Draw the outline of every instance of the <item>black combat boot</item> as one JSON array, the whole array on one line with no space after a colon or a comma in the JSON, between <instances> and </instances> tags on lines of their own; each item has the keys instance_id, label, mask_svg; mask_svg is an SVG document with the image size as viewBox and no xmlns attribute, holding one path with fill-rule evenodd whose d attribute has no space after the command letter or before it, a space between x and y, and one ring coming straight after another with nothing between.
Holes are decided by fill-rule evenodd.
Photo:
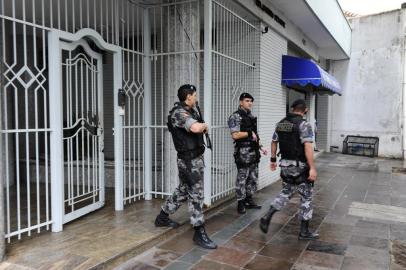
<instances>
[{"instance_id":1,"label":"black combat boot","mask_svg":"<svg viewBox=\"0 0 406 270\"><path fill-rule=\"evenodd\" d=\"M309 220L302 220L301 223L301 229L299 235L299 240L314 240L319 238L319 234L310 232L309 229Z\"/></svg>"},{"instance_id":2,"label":"black combat boot","mask_svg":"<svg viewBox=\"0 0 406 270\"><path fill-rule=\"evenodd\" d=\"M245 204L245 200L238 200L237 203L238 201L237 208L237 212L240 214L244 214L246 213Z\"/></svg>"},{"instance_id":3,"label":"black combat boot","mask_svg":"<svg viewBox=\"0 0 406 270\"><path fill-rule=\"evenodd\" d=\"M204 224L202 224L202 225L194 227L195 231L193 238L193 241L198 245L203 248L208 249L216 249L217 247L216 243L215 243L210 239L205 230Z\"/></svg>"},{"instance_id":4,"label":"black combat boot","mask_svg":"<svg viewBox=\"0 0 406 270\"><path fill-rule=\"evenodd\" d=\"M161 210L160 214L156 217L155 224L156 227L170 227L175 228L179 227L179 224L176 222L170 219L168 214Z\"/></svg>"},{"instance_id":5,"label":"black combat boot","mask_svg":"<svg viewBox=\"0 0 406 270\"><path fill-rule=\"evenodd\" d=\"M263 207L257 204L256 203L253 199L252 196L247 196L245 200L245 207L248 209L260 209Z\"/></svg>"},{"instance_id":6,"label":"black combat boot","mask_svg":"<svg viewBox=\"0 0 406 270\"><path fill-rule=\"evenodd\" d=\"M272 218L273 214L278 211L278 210L271 206L267 213L260 219L260 228L263 233L267 233L268 232L268 228Z\"/></svg>"}]
</instances>

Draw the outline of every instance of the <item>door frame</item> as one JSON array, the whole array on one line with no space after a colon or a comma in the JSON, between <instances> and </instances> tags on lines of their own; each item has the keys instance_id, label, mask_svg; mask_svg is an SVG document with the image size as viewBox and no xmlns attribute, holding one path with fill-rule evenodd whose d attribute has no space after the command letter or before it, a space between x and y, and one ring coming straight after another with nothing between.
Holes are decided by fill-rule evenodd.
<instances>
[{"instance_id":1,"label":"door frame","mask_svg":"<svg viewBox=\"0 0 406 270\"><path fill-rule=\"evenodd\" d=\"M76 209L69 213L64 213L63 224L67 223L104 206L105 202L104 166L104 156L103 152L104 138L103 132L104 128L103 105L103 65L102 54L92 50L88 44L83 38L76 42L67 42L60 40L61 49L67 51L73 51L80 46L81 46L87 55L94 59L97 59L97 72L99 73L97 79L97 105L98 111L95 111L98 117L98 123L95 125L101 125L97 127L98 155L98 176L96 180L100 189L99 192L99 200L83 207ZM66 104L66 100L62 96L63 104ZM93 197L95 195L93 190ZM65 140L64 144L67 143Z\"/></svg>"},{"instance_id":2,"label":"door frame","mask_svg":"<svg viewBox=\"0 0 406 270\"><path fill-rule=\"evenodd\" d=\"M122 49L118 46L111 44L105 42L100 34L94 30L89 28L85 28L80 30L74 34L58 30L51 30L48 34L48 56L49 68L48 72L49 84L49 92L50 138L50 160L51 182L51 200L52 232L59 232L63 230L64 216L64 168L63 145L63 114L62 91L62 68L61 62L62 54L61 41L70 42L77 42L85 38L91 39L100 49L113 54L114 77L113 81L114 89L114 136L115 178L115 210L119 211L123 210L123 142L122 137L123 115L119 115L121 107L118 104L118 92L122 85Z\"/></svg>"}]
</instances>

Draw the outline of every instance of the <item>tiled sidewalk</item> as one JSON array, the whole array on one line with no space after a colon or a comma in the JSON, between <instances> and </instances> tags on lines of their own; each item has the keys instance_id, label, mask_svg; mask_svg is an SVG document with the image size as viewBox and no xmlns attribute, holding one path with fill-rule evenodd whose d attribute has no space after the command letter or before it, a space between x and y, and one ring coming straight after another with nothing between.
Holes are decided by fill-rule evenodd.
<instances>
[{"instance_id":1,"label":"tiled sidewalk","mask_svg":"<svg viewBox=\"0 0 406 270\"><path fill-rule=\"evenodd\" d=\"M213 251L203 250L192 243L193 230L189 230L178 234L169 240L120 265L117 269L228 269L313 269L317 270L340 269L367 270L382 269L406 269L406 223L398 223L377 219L369 219L347 215L349 207L353 201L359 202L406 207L406 174L392 174L392 167L402 167L402 162L394 160L377 159L324 153L317 160L319 177L315 187L314 205L315 210L311 228L320 231L320 240L311 242L298 240L299 222L296 215L299 199L296 195L283 210L275 214L268 235L259 232L258 221L280 189L280 181L258 193L257 200L265 206L262 210L250 210L244 215L237 215L235 203L222 210L207 220L206 227L211 237L219 244L219 248Z\"/></svg>"}]
</instances>

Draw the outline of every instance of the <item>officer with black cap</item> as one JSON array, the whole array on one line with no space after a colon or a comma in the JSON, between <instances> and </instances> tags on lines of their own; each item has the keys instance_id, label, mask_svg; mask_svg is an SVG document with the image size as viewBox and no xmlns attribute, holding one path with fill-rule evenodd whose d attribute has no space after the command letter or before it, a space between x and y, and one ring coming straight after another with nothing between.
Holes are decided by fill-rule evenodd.
<instances>
[{"instance_id":1,"label":"officer with black cap","mask_svg":"<svg viewBox=\"0 0 406 270\"><path fill-rule=\"evenodd\" d=\"M260 145L257 127L257 118L252 115L251 111L254 99L253 96L248 93L242 93L239 98L240 102L239 108L228 118L228 125L235 144L234 158L238 171L236 182L237 212L243 215L246 211L246 208L251 209L259 209L262 207L256 204L252 197L257 190L258 166L261 157L260 152L261 151L266 155L266 150L262 150L262 146Z\"/></svg>"},{"instance_id":2,"label":"officer with black cap","mask_svg":"<svg viewBox=\"0 0 406 270\"><path fill-rule=\"evenodd\" d=\"M313 210L312 202L313 184L317 177L317 173L314 162L313 153L313 132L310 124L302 118L307 113L308 109L304 100L298 98L291 106L292 111L283 119L277 125L272 139L271 154L271 162L270 166L272 171L276 170L277 164L276 154L279 143L281 157L280 164L283 189L275 199L271 205L269 211L260 219L260 229L265 233L267 233L272 216L285 205L296 191L301 195L301 202L299 214L299 218L301 221L301 227L299 235L299 239L304 240L310 240L317 239L319 234L309 231L309 222L312 218Z\"/></svg>"},{"instance_id":3,"label":"officer with black cap","mask_svg":"<svg viewBox=\"0 0 406 270\"><path fill-rule=\"evenodd\" d=\"M203 134L208 132L208 125L202 121L201 117L195 109L197 99L196 86L187 84L181 86L178 90L178 96L179 100L169 112L167 125L172 137L177 154L177 161L179 176L179 185L162 206L160 214L156 217L155 224L158 227L171 227L175 228L180 225L169 218L169 214L173 214L181 205L183 202L187 201L191 214L190 221L195 230L193 238L196 244L204 248L211 249L217 248L217 245L210 239L205 230L203 211L203 181L204 165L203 154L205 150Z\"/></svg>"}]
</instances>

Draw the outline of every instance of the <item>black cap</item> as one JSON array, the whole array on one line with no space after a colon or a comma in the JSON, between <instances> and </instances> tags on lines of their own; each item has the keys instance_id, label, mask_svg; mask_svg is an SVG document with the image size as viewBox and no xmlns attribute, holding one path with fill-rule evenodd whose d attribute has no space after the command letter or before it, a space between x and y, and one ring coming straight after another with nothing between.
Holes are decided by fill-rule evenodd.
<instances>
[{"instance_id":1,"label":"black cap","mask_svg":"<svg viewBox=\"0 0 406 270\"><path fill-rule=\"evenodd\" d=\"M252 100L253 102L254 100L254 99L252 95L248 93L245 92L241 94L239 98L240 102L241 101L246 98L248 98Z\"/></svg>"},{"instance_id":2,"label":"black cap","mask_svg":"<svg viewBox=\"0 0 406 270\"><path fill-rule=\"evenodd\" d=\"M291 108L294 108L300 105L304 106L306 109L307 107L305 100L301 99L298 99L296 100L292 103Z\"/></svg>"},{"instance_id":3,"label":"black cap","mask_svg":"<svg viewBox=\"0 0 406 270\"><path fill-rule=\"evenodd\" d=\"M178 90L178 92L182 90L192 90L196 91L196 86L189 84L185 84L181 86L180 87Z\"/></svg>"}]
</instances>

